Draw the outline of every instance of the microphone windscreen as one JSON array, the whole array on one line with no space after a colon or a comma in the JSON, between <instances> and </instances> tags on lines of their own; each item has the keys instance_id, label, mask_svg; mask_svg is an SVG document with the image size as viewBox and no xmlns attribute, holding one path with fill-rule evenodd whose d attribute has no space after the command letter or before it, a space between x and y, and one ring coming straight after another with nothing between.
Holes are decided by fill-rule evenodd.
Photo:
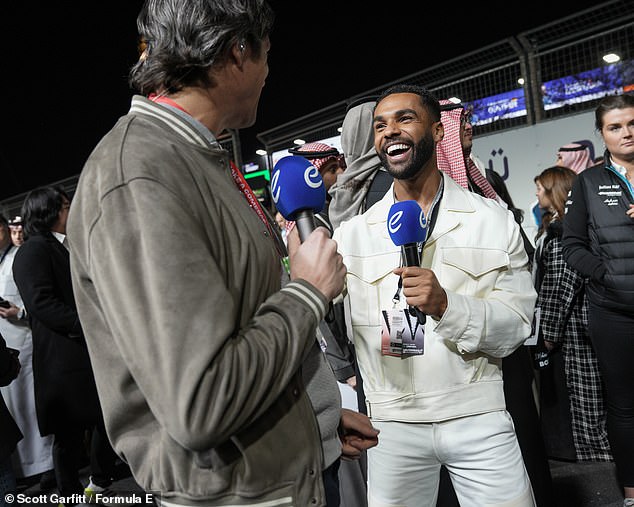
<instances>
[{"instance_id":1,"label":"microphone windscreen","mask_svg":"<svg viewBox=\"0 0 634 507\"><path fill-rule=\"evenodd\" d=\"M387 223L389 235L395 245L400 246L415 243L425 242L427 234L427 223L422 209L416 200L406 200L394 203L389 210Z\"/></svg>"},{"instance_id":2,"label":"microphone windscreen","mask_svg":"<svg viewBox=\"0 0 634 507\"><path fill-rule=\"evenodd\" d=\"M306 158L295 155L282 157L275 165L271 178L271 188L272 198L278 210L286 220L295 220L297 212L308 210L318 213L324 208L326 196L326 190L321 176L318 169Z\"/></svg>"}]
</instances>

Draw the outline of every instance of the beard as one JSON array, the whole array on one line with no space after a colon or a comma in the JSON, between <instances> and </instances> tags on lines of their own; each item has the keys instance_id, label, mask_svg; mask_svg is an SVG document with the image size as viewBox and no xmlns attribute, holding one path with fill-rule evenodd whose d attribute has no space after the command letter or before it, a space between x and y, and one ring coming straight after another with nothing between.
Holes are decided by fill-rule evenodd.
<instances>
[{"instance_id":1,"label":"beard","mask_svg":"<svg viewBox=\"0 0 634 507\"><path fill-rule=\"evenodd\" d=\"M395 178L401 180L407 180L416 177L421 171L423 167L431 158L435 150L435 146L431 132L428 132L417 145L412 146L412 152L409 162L405 165L391 165L386 154L382 151L378 154L383 166L387 169L388 173Z\"/></svg>"}]
</instances>

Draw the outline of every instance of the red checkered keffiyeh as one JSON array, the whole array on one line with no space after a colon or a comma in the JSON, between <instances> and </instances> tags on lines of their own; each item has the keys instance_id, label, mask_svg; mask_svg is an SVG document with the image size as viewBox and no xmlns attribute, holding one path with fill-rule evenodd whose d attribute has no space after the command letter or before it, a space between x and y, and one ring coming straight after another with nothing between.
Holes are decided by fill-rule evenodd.
<instances>
[{"instance_id":1,"label":"red checkered keffiyeh","mask_svg":"<svg viewBox=\"0 0 634 507\"><path fill-rule=\"evenodd\" d=\"M497 194L493 188L488 181L475 164L475 163L469 156L466 159L467 170L473 181L480 189L486 197L496 200L498 200Z\"/></svg>"},{"instance_id":2,"label":"red checkered keffiyeh","mask_svg":"<svg viewBox=\"0 0 634 507\"><path fill-rule=\"evenodd\" d=\"M333 150L333 147L328 145L324 143L316 142L311 143L307 143L303 145L299 148L296 153L301 156L302 152L324 152ZM310 162L321 172L321 167L327 162L331 160L339 161L339 157L334 155L330 155L328 156L319 158L313 157L309 158Z\"/></svg>"},{"instance_id":3,"label":"red checkered keffiyeh","mask_svg":"<svg viewBox=\"0 0 634 507\"><path fill-rule=\"evenodd\" d=\"M469 188L468 173L472 180L482 191L485 196L492 199L499 200L495 191L471 159L464 156L462 146L460 139L460 129L461 117L464 111L462 107L458 107L447 110L441 110L441 118L444 128L444 139L436 146L437 154L437 161L439 169L447 174L463 188ZM440 100L440 105L450 105L452 102L445 100Z\"/></svg>"},{"instance_id":4,"label":"red checkered keffiyeh","mask_svg":"<svg viewBox=\"0 0 634 507\"><path fill-rule=\"evenodd\" d=\"M324 143L316 142L311 143L306 143L299 148L296 152L296 154L301 156L301 152L323 152L332 151L333 147ZM328 155L328 156L319 158L311 156L308 160L321 172L321 167L327 162L331 160L341 161L339 157L334 155ZM287 219L285 229L288 235L295 226L295 222Z\"/></svg>"}]
</instances>

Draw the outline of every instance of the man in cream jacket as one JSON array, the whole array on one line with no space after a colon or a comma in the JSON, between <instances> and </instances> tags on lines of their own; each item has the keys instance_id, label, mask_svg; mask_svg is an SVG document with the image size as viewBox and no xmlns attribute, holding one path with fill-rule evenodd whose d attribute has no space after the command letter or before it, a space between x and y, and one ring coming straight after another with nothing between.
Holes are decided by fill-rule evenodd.
<instances>
[{"instance_id":1,"label":"man in cream jacket","mask_svg":"<svg viewBox=\"0 0 634 507\"><path fill-rule=\"evenodd\" d=\"M483 198L461 187L437 168L435 145L444 137L438 100L424 88L399 84L383 93L377 102L373 120L376 152L395 181L385 197L363 214L342 223L333 234L347 268L345 300L364 386L368 413L382 437L380 444L368 452L368 498L370 507L407 507L436 506L440 465L447 465L461 506L534 506L533 494L510 416L506 413L500 360L514 351L530 334L535 295L520 232L512 214L491 199ZM417 200L428 221L427 241L419 246L420 266L404 267L400 248L391 241L387 225L388 213L394 201ZM409 305L426 314L425 324L408 314Z\"/></svg>"}]
</instances>

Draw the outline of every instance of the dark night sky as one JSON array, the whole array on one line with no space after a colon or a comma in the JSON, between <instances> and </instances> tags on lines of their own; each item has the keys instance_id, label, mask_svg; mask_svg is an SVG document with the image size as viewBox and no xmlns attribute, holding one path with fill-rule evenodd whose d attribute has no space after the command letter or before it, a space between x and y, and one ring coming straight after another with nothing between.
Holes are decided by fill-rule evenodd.
<instances>
[{"instance_id":1,"label":"dark night sky","mask_svg":"<svg viewBox=\"0 0 634 507\"><path fill-rule=\"evenodd\" d=\"M127 84L127 71L137 58L136 16L142 2L138 0L110 1L105 2L31 3L8 6L3 13L2 95L4 100L4 117L0 150L0 200L79 173L84 161L96 143L127 110L132 93ZM254 135L354 95L495 42L594 5L590 0L551 2L547 11L534 5L484 0L472 4L462 13L451 13L444 3L406 1L378 4L361 1L282 2L272 1L277 14L269 60L270 74L263 92L256 125L241 132L245 161L258 146Z\"/></svg>"}]
</instances>

